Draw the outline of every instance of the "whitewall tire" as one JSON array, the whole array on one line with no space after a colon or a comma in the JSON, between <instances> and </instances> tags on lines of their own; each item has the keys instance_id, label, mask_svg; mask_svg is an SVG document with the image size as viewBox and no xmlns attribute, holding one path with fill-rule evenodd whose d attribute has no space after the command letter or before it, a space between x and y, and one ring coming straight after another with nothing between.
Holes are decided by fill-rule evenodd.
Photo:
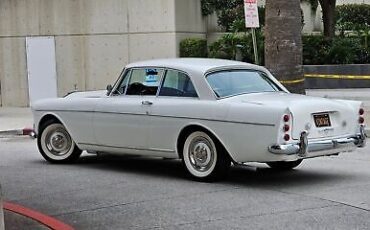
<instances>
[{"instance_id":1,"label":"whitewall tire","mask_svg":"<svg viewBox=\"0 0 370 230\"><path fill-rule=\"evenodd\" d=\"M226 175L231 163L230 159L223 147L215 140L206 133L201 131L195 131L188 136L185 141L183 148L183 162L188 173L194 178L198 180L205 181L211 181L219 179Z\"/></svg>"},{"instance_id":2,"label":"whitewall tire","mask_svg":"<svg viewBox=\"0 0 370 230\"><path fill-rule=\"evenodd\" d=\"M78 148L70 135L63 125L59 123L52 121L48 121L42 125L37 142L38 142L38 147L41 154L47 161L54 163L69 163L74 161L78 159L82 151Z\"/></svg>"}]
</instances>

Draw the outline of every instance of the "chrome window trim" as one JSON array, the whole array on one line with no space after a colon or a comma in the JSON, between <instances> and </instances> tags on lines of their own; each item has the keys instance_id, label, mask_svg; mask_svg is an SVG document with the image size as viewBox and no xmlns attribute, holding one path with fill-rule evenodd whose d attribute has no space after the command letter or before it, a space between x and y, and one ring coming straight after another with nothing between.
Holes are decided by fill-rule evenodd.
<instances>
[{"instance_id":1,"label":"chrome window trim","mask_svg":"<svg viewBox=\"0 0 370 230\"><path fill-rule=\"evenodd\" d=\"M184 71L173 68L166 68L166 70L164 74L161 82L160 89L159 88L156 96L158 97L173 98L183 98L181 99L188 98L195 98L200 99L199 96L199 94L196 85L194 84L192 79L188 73ZM190 97L172 96L160 96L159 94L160 90L163 86L166 75L168 70L175 71L176 71L185 75L189 78L190 81L193 86L197 96L195 97Z\"/></svg>"},{"instance_id":2,"label":"chrome window trim","mask_svg":"<svg viewBox=\"0 0 370 230\"><path fill-rule=\"evenodd\" d=\"M250 68L238 67L229 68L225 67L222 67L220 68L207 71L204 75L206 82L212 91L212 92L217 100L220 100L236 96L246 94L265 93L267 92L258 92L242 93L230 95L222 97L217 96L215 92L209 83L207 79L208 76L215 73L227 71L246 71L257 72L261 73L267 77L273 84L276 88L277 86L278 91L272 91L275 92L283 92L288 93L285 91L271 79L267 73L263 71Z\"/></svg>"}]
</instances>

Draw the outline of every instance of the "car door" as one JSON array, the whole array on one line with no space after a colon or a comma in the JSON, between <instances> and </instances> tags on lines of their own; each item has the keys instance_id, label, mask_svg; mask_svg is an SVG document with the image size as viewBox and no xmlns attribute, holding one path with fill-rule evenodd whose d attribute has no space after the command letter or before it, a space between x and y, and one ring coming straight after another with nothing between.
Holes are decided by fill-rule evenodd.
<instances>
[{"instance_id":1,"label":"car door","mask_svg":"<svg viewBox=\"0 0 370 230\"><path fill-rule=\"evenodd\" d=\"M161 156L166 157L177 157L176 150L176 144L179 132L186 124L193 120L191 115L195 115L194 110L199 107L205 107L201 103L190 77L186 73L176 70L168 69L165 74L157 97L151 106L149 122L150 127L148 141L151 147L161 152Z\"/></svg>"},{"instance_id":2,"label":"car door","mask_svg":"<svg viewBox=\"0 0 370 230\"><path fill-rule=\"evenodd\" d=\"M148 147L148 116L153 99L154 100L163 71L163 69L149 68L137 68L127 70L121 80L117 83L110 96L100 101L97 105L93 120L95 137L98 143L103 149L107 151L140 154L146 154Z\"/></svg>"}]
</instances>

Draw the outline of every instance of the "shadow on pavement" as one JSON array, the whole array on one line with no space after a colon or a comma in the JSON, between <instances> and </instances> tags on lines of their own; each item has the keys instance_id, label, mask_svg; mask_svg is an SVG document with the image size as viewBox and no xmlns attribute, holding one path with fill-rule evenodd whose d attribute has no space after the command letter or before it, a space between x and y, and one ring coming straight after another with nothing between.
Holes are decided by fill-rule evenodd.
<instances>
[{"instance_id":1,"label":"shadow on pavement","mask_svg":"<svg viewBox=\"0 0 370 230\"><path fill-rule=\"evenodd\" d=\"M249 187L269 187L273 186L298 187L305 185L333 183L344 180L350 179L351 175L330 171L317 170L308 166L309 162L303 162L297 169L289 171L280 171L274 170L261 163L258 167L232 166L230 172L227 178L217 183L230 184L238 186L243 185ZM138 157L126 156L107 156L85 155L77 163L69 165L69 167L97 169L100 170L144 175L159 178L170 178L182 180L192 180L185 171L180 160L176 160L157 158Z\"/></svg>"}]
</instances>

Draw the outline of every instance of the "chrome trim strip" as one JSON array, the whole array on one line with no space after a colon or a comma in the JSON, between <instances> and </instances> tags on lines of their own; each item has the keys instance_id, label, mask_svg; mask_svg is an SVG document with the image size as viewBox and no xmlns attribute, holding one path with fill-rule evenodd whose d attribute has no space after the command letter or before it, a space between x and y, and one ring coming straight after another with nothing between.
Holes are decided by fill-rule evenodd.
<instances>
[{"instance_id":1,"label":"chrome trim strip","mask_svg":"<svg viewBox=\"0 0 370 230\"><path fill-rule=\"evenodd\" d=\"M169 118L180 119L200 120L205 121L210 121L227 123L242 124L248 125L263 126L273 127L276 125L274 124L263 123L247 122L233 121L229 121L214 119L199 118L193 117L177 116L163 115L140 113L131 113L117 112L97 111L93 111L73 110L36 110L34 111L43 112L69 112L88 113L93 113L112 114L132 115L143 115L155 117Z\"/></svg>"},{"instance_id":2,"label":"chrome trim strip","mask_svg":"<svg viewBox=\"0 0 370 230\"><path fill-rule=\"evenodd\" d=\"M122 149L134 150L143 151L147 151L164 152L173 153L175 152L174 150L166 149L152 148L146 149L146 148L128 147L123 147L113 146L97 144L83 143L78 143L78 145L85 145L101 147L113 148Z\"/></svg>"}]
</instances>

